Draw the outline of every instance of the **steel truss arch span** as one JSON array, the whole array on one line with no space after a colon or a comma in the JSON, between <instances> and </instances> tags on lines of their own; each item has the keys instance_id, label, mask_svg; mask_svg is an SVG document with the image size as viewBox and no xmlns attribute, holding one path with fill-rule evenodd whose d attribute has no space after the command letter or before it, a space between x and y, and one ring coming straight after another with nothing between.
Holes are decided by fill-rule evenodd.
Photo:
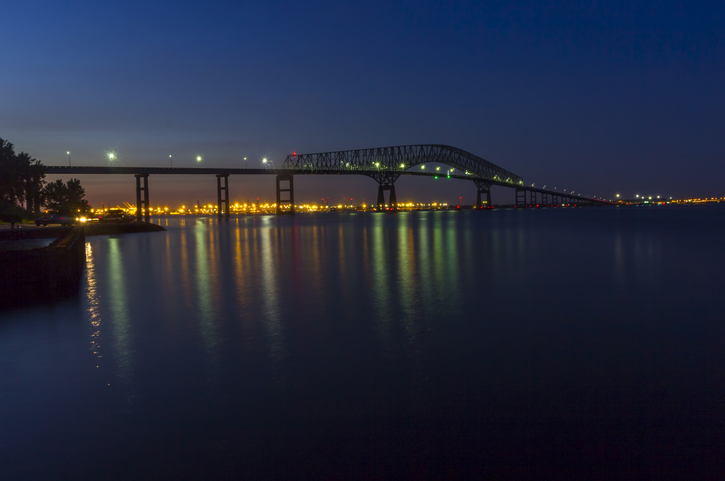
<instances>
[{"instance_id":1,"label":"steel truss arch span","mask_svg":"<svg viewBox=\"0 0 725 481\"><path fill-rule=\"evenodd\" d=\"M473 180L478 179L490 180L500 184L523 185L523 178L478 156L451 146L435 144L425 144L361 149L353 150L294 155L287 156L280 170L291 170L296 172L309 174L319 172L331 173L336 172L348 174L354 173L371 176L377 180L403 174L409 169L422 164L431 163L445 164L463 172Z\"/></svg>"}]
</instances>

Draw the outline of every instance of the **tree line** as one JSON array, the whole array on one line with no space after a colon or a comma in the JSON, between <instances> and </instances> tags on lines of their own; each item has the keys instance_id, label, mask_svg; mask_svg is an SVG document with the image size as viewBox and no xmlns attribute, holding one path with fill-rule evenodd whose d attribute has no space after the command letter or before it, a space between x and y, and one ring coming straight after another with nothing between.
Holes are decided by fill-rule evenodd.
<instances>
[{"instance_id":1,"label":"tree line","mask_svg":"<svg viewBox=\"0 0 725 481\"><path fill-rule=\"evenodd\" d=\"M15 222L25 219L29 219L39 215L43 208L67 215L74 215L79 212L85 213L90 209L90 205L85 199L85 192L78 179L70 179L66 184L60 179L46 184L45 177L45 168L42 163L25 152L15 153L13 144L0 137L0 219Z\"/></svg>"}]
</instances>

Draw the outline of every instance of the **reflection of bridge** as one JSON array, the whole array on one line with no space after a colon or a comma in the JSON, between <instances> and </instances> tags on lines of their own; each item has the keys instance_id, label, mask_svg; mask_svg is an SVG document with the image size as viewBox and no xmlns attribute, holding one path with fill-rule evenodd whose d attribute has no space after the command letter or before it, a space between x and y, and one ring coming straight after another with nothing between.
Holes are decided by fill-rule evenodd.
<instances>
[{"instance_id":1,"label":"reflection of bridge","mask_svg":"<svg viewBox=\"0 0 725 481\"><path fill-rule=\"evenodd\" d=\"M353 150L312 154L291 155L287 157L280 168L263 169L215 168L102 167L78 167L48 166L45 171L50 174L134 174L136 181L137 216L140 221L144 211L148 220L149 213L149 199L148 178L150 174L191 174L202 175L214 174L217 179L218 212L220 217L224 213L229 217L228 175L276 175L277 203L277 213L294 213L294 186L293 179L295 175L367 175L379 183L377 203L380 209L385 205L385 191L389 191L389 203L391 210L395 210L397 205L395 182L401 175L436 176L445 175L450 178L473 181L477 189L476 208L492 207L490 189L494 185L516 188L516 206L525 207L544 205L607 205L611 203L577 195L525 186L521 177L475 155L453 147L442 145L411 145ZM449 167L444 174L437 163ZM426 164L433 164L427 171ZM281 208L289 205L289 210Z\"/></svg>"}]
</instances>

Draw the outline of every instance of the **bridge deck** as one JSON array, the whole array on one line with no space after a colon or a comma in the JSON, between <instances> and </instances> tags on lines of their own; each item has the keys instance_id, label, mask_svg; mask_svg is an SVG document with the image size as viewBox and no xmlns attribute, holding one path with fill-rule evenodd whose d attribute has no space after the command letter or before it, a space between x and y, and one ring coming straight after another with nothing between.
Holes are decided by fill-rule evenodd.
<instances>
[{"instance_id":1,"label":"bridge deck","mask_svg":"<svg viewBox=\"0 0 725 481\"><path fill-rule=\"evenodd\" d=\"M153 167L123 167L101 166L46 166L46 173L51 174L119 174L132 175L136 174L175 175L275 175L285 174L302 175L372 175L377 174L379 170L364 170L360 169L342 170L337 169L333 170L322 169L313 171L304 171L288 169L256 169L234 168L185 168ZM601 204L614 205L613 203L597 199L593 199L559 191L512 184L507 182L485 179L493 185L521 189L542 194L561 196L574 199L579 199ZM403 171L399 173L404 176L443 177L447 174L439 172L424 172ZM451 174L449 178L461 180L480 180L478 176Z\"/></svg>"}]
</instances>

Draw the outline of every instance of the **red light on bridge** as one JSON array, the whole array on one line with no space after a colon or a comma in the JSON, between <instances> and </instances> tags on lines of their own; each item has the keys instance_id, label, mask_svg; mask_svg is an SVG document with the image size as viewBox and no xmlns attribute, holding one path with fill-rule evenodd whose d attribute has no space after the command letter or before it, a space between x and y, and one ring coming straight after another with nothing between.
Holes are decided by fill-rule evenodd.
<instances>
[{"instance_id":1,"label":"red light on bridge","mask_svg":"<svg viewBox=\"0 0 725 481\"><path fill-rule=\"evenodd\" d=\"M296 152L293 152L293 156L296 156L297 155Z\"/></svg>"}]
</instances>

